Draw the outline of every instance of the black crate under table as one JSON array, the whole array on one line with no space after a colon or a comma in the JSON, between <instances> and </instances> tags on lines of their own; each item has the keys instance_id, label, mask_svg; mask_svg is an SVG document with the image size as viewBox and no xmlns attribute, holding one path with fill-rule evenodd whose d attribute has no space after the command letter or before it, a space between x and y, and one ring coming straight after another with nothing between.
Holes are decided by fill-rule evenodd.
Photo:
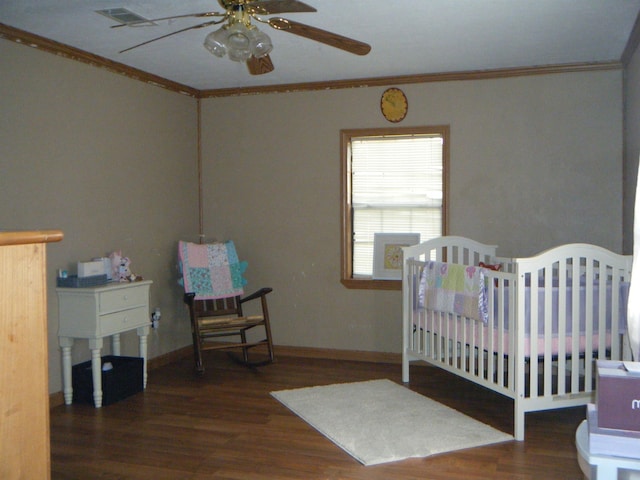
<instances>
[{"instance_id":1,"label":"black crate under table","mask_svg":"<svg viewBox=\"0 0 640 480\"><path fill-rule=\"evenodd\" d=\"M103 406L109 405L142 391L143 387L143 358L139 357L113 356L102 356L102 366L109 361L113 365L113 369L101 372L103 397L102 402ZM72 375L73 402L94 404L93 391L92 362L88 361L72 366Z\"/></svg>"}]
</instances>

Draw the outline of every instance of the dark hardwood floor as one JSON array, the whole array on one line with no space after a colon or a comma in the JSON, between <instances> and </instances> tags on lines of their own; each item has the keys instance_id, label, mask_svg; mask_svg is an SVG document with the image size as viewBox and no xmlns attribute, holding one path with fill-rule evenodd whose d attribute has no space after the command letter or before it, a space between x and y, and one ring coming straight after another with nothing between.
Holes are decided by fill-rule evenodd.
<instances>
[{"instance_id":1,"label":"dark hardwood floor","mask_svg":"<svg viewBox=\"0 0 640 480\"><path fill-rule=\"evenodd\" d=\"M574 433L585 413L582 407L526 415L526 442L511 442L430 457L367 467L363 466L268 395L275 390L383 378L401 383L401 365L278 356L276 363L253 370L237 365L222 352L207 352L205 358L206 374L201 378L193 375L193 363L190 357L150 371L147 391L100 409L80 404L54 407L51 412L52 479L138 479L142 480L185 479L443 479L583 479L575 456ZM507 399L433 367L412 366L411 389L467 414L505 432L513 433L513 403Z\"/></svg>"}]
</instances>

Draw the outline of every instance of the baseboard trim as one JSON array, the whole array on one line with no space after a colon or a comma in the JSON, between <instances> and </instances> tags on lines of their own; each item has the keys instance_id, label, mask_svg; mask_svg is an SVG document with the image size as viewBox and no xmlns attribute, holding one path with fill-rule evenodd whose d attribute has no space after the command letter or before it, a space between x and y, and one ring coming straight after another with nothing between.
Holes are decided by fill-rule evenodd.
<instances>
[{"instance_id":1,"label":"baseboard trim","mask_svg":"<svg viewBox=\"0 0 640 480\"><path fill-rule=\"evenodd\" d=\"M382 363L401 364L402 357L400 353L365 351L349 350L331 349L311 347L281 346L274 346L276 357L281 356L308 358L318 358L336 360L353 361L357 361L375 363Z\"/></svg>"},{"instance_id":2,"label":"baseboard trim","mask_svg":"<svg viewBox=\"0 0 640 480\"><path fill-rule=\"evenodd\" d=\"M193 349L191 345L181 348L153 358L148 360L148 364L147 367L150 372L156 369L179 360L187 356L193 355Z\"/></svg>"},{"instance_id":3,"label":"baseboard trim","mask_svg":"<svg viewBox=\"0 0 640 480\"><path fill-rule=\"evenodd\" d=\"M334 360L355 361L378 363L382 363L401 364L402 357L400 353L348 350L320 348L314 347L305 347L278 345L274 345L274 351L276 358L280 356L304 358L317 358ZM148 369L152 370L194 354L191 345L152 359L148 363Z\"/></svg>"},{"instance_id":4,"label":"baseboard trim","mask_svg":"<svg viewBox=\"0 0 640 480\"><path fill-rule=\"evenodd\" d=\"M281 346L276 345L274 348L276 359L280 356L289 357L326 359L331 360L355 361L375 363L401 364L402 357L400 353L347 350L320 348L313 347ZM147 369L151 371L179 360L185 357L193 355L192 345L191 345L160 355L148 360ZM50 409L64 404L64 394L60 391L49 394L49 403Z\"/></svg>"}]
</instances>

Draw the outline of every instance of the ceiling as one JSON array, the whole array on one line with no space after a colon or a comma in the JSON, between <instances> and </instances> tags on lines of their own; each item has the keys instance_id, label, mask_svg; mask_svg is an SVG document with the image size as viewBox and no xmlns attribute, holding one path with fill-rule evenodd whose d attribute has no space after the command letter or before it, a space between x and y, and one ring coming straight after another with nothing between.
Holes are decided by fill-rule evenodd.
<instances>
[{"instance_id":1,"label":"ceiling","mask_svg":"<svg viewBox=\"0 0 640 480\"><path fill-rule=\"evenodd\" d=\"M145 41L210 20L206 18L184 18L159 22L152 26L109 28L115 23L95 10L124 7L147 19L222 10L217 0L0 0L0 24L19 29L200 91L325 82L543 66L620 61L640 12L640 0L302 0L318 10L313 13L292 13L277 15L368 43L373 48L367 56L359 56L258 23L258 27L270 36L274 46L271 56L275 71L262 75L250 75L245 64L213 56L203 46L204 37L218 26L190 30L123 53L119 51Z\"/></svg>"}]
</instances>

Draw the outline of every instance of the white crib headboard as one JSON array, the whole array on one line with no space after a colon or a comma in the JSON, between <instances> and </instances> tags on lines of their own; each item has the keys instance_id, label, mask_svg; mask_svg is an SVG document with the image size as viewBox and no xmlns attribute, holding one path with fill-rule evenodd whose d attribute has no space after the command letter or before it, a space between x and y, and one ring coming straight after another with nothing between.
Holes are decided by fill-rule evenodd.
<instances>
[{"instance_id":1,"label":"white crib headboard","mask_svg":"<svg viewBox=\"0 0 640 480\"><path fill-rule=\"evenodd\" d=\"M429 260L468 265L477 265L481 262L488 263L492 263L496 261L496 252L497 246L493 245L486 245L471 239L459 236L443 236L428 240L417 245L403 248L403 255L405 260L412 259L425 261Z\"/></svg>"}]
</instances>

